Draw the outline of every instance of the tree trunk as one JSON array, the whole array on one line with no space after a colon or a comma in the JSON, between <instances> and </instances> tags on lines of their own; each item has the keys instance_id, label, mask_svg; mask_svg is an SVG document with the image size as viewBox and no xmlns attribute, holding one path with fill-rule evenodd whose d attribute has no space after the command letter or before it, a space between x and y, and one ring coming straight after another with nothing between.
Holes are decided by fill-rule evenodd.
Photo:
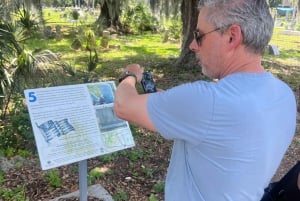
<instances>
[{"instance_id":1,"label":"tree trunk","mask_svg":"<svg viewBox=\"0 0 300 201\"><path fill-rule=\"evenodd\" d=\"M0 1L0 21L9 22L13 21L12 20L11 15L11 10L13 10L13 2L12 2L8 0L4 0Z\"/></svg>"},{"instance_id":2,"label":"tree trunk","mask_svg":"<svg viewBox=\"0 0 300 201\"><path fill-rule=\"evenodd\" d=\"M164 12L166 16L167 19L169 19L170 15L170 10L169 5L170 7L169 2L169 0L165 0L164 3L165 1L165 9L164 7L165 12Z\"/></svg>"},{"instance_id":3,"label":"tree trunk","mask_svg":"<svg viewBox=\"0 0 300 201\"><path fill-rule=\"evenodd\" d=\"M121 13L121 9L122 3L126 2L127 1L111 0L102 0L100 6L101 4L101 11L96 23L101 24L105 27L104 28L112 27L116 27L120 24L119 17Z\"/></svg>"},{"instance_id":4,"label":"tree trunk","mask_svg":"<svg viewBox=\"0 0 300 201\"><path fill-rule=\"evenodd\" d=\"M98 22L99 22L106 28L110 26L111 26L111 18L109 14L109 11L108 6L106 0L102 6L101 4L101 10L100 15L97 21Z\"/></svg>"},{"instance_id":5,"label":"tree trunk","mask_svg":"<svg viewBox=\"0 0 300 201\"><path fill-rule=\"evenodd\" d=\"M297 7L297 17L299 23L300 21L300 0L298 0Z\"/></svg>"},{"instance_id":6,"label":"tree trunk","mask_svg":"<svg viewBox=\"0 0 300 201\"><path fill-rule=\"evenodd\" d=\"M43 15L43 10L41 0L32 0L32 2L38 11L38 13L39 21L43 28L44 30L45 25L45 21Z\"/></svg>"},{"instance_id":7,"label":"tree trunk","mask_svg":"<svg viewBox=\"0 0 300 201\"><path fill-rule=\"evenodd\" d=\"M199 13L197 8L198 2L200 0L183 0L181 7L183 27L183 31L182 36L183 34L181 49L181 53L175 64L176 67L193 68L198 65L194 54L191 50L190 52L189 46L193 39L193 32L196 28L197 24L198 14Z\"/></svg>"}]
</instances>

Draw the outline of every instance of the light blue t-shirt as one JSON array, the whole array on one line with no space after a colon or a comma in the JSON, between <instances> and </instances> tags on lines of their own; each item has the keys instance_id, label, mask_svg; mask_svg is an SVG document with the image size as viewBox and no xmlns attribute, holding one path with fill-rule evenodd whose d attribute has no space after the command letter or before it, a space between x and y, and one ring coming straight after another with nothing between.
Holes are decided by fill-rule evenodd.
<instances>
[{"instance_id":1,"label":"light blue t-shirt","mask_svg":"<svg viewBox=\"0 0 300 201\"><path fill-rule=\"evenodd\" d=\"M160 134L167 139L174 140L172 154L167 174L165 190L165 201L259 201L263 195L263 191L276 171L284 155L294 136L296 123L296 107L295 96L289 87L270 73L266 72L258 74L238 73L227 76L216 83L212 82L199 81L178 86L167 91L156 93L150 95L147 104L149 115Z\"/></svg>"}]
</instances>

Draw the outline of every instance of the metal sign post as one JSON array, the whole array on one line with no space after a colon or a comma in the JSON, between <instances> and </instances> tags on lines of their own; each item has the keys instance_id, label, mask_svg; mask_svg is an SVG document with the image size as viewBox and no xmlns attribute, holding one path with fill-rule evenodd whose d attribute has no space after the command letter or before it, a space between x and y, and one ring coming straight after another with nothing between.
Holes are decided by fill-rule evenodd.
<instances>
[{"instance_id":1,"label":"metal sign post","mask_svg":"<svg viewBox=\"0 0 300 201\"><path fill-rule=\"evenodd\" d=\"M80 201L87 201L88 192L87 189L87 160L83 160L79 162L79 189L80 197Z\"/></svg>"}]
</instances>

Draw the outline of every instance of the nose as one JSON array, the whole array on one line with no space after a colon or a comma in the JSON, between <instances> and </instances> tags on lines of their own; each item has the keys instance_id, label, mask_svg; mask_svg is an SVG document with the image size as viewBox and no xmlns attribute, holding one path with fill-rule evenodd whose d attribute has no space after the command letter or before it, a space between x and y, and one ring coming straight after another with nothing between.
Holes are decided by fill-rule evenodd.
<instances>
[{"instance_id":1,"label":"nose","mask_svg":"<svg viewBox=\"0 0 300 201\"><path fill-rule=\"evenodd\" d=\"M189 47L190 50L194 52L196 52L199 48L199 47L195 39L193 39L190 44Z\"/></svg>"}]
</instances>

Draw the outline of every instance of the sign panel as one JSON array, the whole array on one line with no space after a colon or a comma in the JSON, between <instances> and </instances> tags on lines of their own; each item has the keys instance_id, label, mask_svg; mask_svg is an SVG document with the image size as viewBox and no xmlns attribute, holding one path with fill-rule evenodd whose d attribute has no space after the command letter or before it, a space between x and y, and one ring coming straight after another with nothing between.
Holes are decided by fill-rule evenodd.
<instances>
[{"instance_id":1,"label":"sign panel","mask_svg":"<svg viewBox=\"0 0 300 201\"><path fill-rule=\"evenodd\" d=\"M36 143L42 168L44 170L84 160L101 155L132 147L135 145L129 125L127 121L122 120L115 116L113 109L115 85L113 81L103 82L42 88L24 90L26 100Z\"/></svg>"}]
</instances>

